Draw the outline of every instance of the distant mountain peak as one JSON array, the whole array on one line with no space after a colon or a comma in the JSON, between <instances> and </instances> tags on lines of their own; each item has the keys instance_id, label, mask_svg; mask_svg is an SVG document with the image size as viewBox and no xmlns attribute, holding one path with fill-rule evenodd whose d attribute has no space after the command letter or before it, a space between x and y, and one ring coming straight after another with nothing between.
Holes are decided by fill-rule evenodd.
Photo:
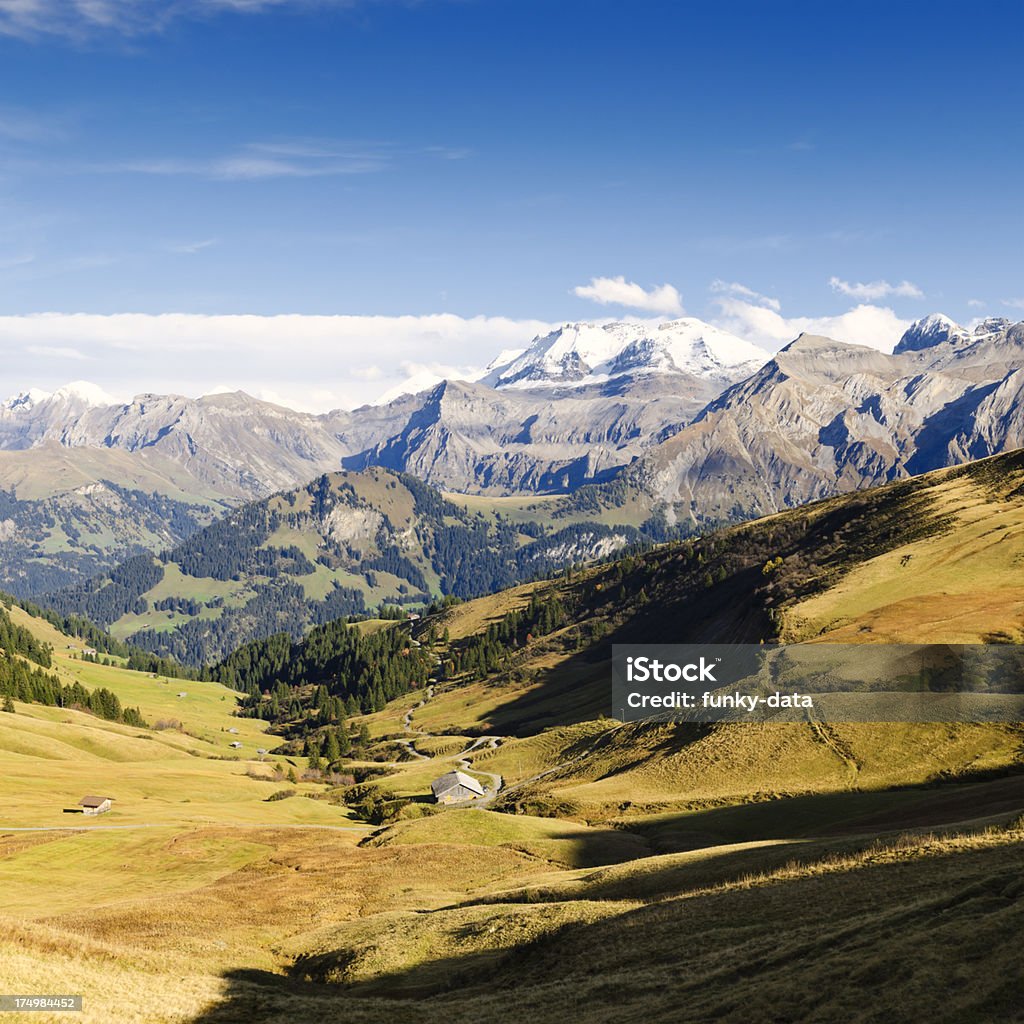
<instances>
[{"instance_id":1,"label":"distant mountain peak","mask_svg":"<svg viewBox=\"0 0 1024 1024\"><path fill-rule=\"evenodd\" d=\"M894 354L921 350L948 343L960 343L972 340L972 333L942 313L933 313L914 322L903 335L894 350Z\"/></svg>"},{"instance_id":2,"label":"distant mountain peak","mask_svg":"<svg viewBox=\"0 0 1024 1024\"><path fill-rule=\"evenodd\" d=\"M40 403L51 397L50 393L34 387L12 396L0 405L0 409L14 412L30 410Z\"/></svg>"},{"instance_id":3,"label":"distant mountain peak","mask_svg":"<svg viewBox=\"0 0 1024 1024\"><path fill-rule=\"evenodd\" d=\"M986 337L992 334L1001 333L1008 330L1014 326L1014 321L1008 318L1002 317L988 317L972 325L972 332L975 337Z\"/></svg>"},{"instance_id":4,"label":"distant mountain peak","mask_svg":"<svg viewBox=\"0 0 1024 1024\"><path fill-rule=\"evenodd\" d=\"M66 384L53 393L48 399L53 402L76 402L91 407L105 407L119 404L115 398L107 393L99 386L87 381L79 380Z\"/></svg>"}]
</instances>

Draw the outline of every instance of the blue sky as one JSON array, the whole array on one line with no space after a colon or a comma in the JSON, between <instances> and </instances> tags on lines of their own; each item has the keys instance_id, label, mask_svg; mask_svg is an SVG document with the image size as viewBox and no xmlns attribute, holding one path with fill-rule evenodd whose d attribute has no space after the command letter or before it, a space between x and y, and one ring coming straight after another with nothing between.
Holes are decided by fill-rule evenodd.
<instances>
[{"instance_id":1,"label":"blue sky","mask_svg":"<svg viewBox=\"0 0 1024 1024\"><path fill-rule=\"evenodd\" d=\"M215 337L232 314L501 317L514 322L686 313L725 324L771 348L807 324L831 324L883 347L901 323L938 308L963 321L982 315L1024 315L1021 257L1024 85L1018 69L1024 10L1020 3L694 3L588 0L456 0L319 2L230 0L0 0L0 331L13 387L81 375L103 382L93 320L77 345L73 324L49 322L49 343L18 326L30 314L204 314ZM355 398L418 363L463 366L486 361L517 334L488 320L457 341L409 335ZM151 351L152 377L167 373ZM174 343L154 330L154 348Z\"/></svg>"}]
</instances>

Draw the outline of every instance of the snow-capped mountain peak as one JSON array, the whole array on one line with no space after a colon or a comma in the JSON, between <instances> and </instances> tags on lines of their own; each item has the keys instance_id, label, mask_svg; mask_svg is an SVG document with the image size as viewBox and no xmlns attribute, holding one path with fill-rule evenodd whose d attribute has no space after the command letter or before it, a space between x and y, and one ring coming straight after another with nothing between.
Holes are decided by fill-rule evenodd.
<instances>
[{"instance_id":1,"label":"snow-capped mountain peak","mask_svg":"<svg viewBox=\"0 0 1024 1024\"><path fill-rule=\"evenodd\" d=\"M57 390L49 397L50 401L82 404L88 407L104 407L118 404L116 399L97 385L87 381L78 380L68 383Z\"/></svg>"},{"instance_id":2,"label":"snow-capped mountain peak","mask_svg":"<svg viewBox=\"0 0 1024 1024\"><path fill-rule=\"evenodd\" d=\"M534 388L548 385L577 386L595 383L627 374L658 373L680 373L706 377L733 376L743 370L753 371L769 359L768 353L754 345L695 318L687 317L661 323L640 322L568 323L544 336L537 337L523 353L503 364L497 362L481 382L497 388Z\"/></svg>"},{"instance_id":3,"label":"snow-capped mountain peak","mask_svg":"<svg viewBox=\"0 0 1024 1024\"><path fill-rule=\"evenodd\" d=\"M942 313L932 313L912 323L895 347L894 354L921 350L947 343L957 343L971 340L972 333Z\"/></svg>"},{"instance_id":4,"label":"snow-capped mountain peak","mask_svg":"<svg viewBox=\"0 0 1024 1024\"><path fill-rule=\"evenodd\" d=\"M975 338L980 338L1006 331L1014 325L1014 321L1008 318L1002 317L989 317L973 323L970 331Z\"/></svg>"},{"instance_id":5,"label":"snow-capped mountain peak","mask_svg":"<svg viewBox=\"0 0 1024 1024\"><path fill-rule=\"evenodd\" d=\"M972 344L984 338L1007 331L1013 326L1013 321L1003 317L992 317L973 322L969 328L963 327L944 314L934 313L915 321L904 334L894 349L894 355L931 348L945 343L960 347Z\"/></svg>"},{"instance_id":6,"label":"snow-capped mountain peak","mask_svg":"<svg viewBox=\"0 0 1024 1024\"><path fill-rule=\"evenodd\" d=\"M37 388L30 388L23 392L12 396L0 405L1 409L11 412L18 412L29 411L41 402L51 397L49 393Z\"/></svg>"}]
</instances>

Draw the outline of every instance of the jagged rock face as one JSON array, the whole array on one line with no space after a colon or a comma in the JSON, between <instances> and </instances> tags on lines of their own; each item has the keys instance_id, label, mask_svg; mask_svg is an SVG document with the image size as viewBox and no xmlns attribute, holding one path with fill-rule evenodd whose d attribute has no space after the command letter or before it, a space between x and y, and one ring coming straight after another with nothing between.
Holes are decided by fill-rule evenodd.
<instances>
[{"instance_id":1,"label":"jagged rock face","mask_svg":"<svg viewBox=\"0 0 1024 1024\"><path fill-rule=\"evenodd\" d=\"M345 463L350 469L376 465L409 473L448 490L500 493L558 491L605 479L637 457L648 445L682 427L704 405L714 388L693 378L684 389L676 378L647 380L643 383L621 382L563 391L498 391L481 384L445 382L428 393L397 433Z\"/></svg>"},{"instance_id":2,"label":"jagged rock face","mask_svg":"<svg viewBox=\"0 0 1024 1024\"><path fill-rule=\"evenodd\" d=\"M709 404L694 422L648 452L628 471L629 480L653 503L664 503L679 520L700 524L767 514L815 499L982 457L1024 445L1024 324L990 323L982 333L928 319L911 327L892 356L874 350L804 335L785 348L759 371Z\"/></svg>"}]
</instances>

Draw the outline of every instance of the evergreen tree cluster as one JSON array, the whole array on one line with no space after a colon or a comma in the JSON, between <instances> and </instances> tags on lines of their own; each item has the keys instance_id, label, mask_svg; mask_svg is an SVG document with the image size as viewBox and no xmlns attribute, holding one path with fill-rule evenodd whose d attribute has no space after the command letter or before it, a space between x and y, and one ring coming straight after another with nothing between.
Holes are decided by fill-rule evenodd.
<instances>
[{"instance_id":1,"label":"evergreen tree cluster","mask_svg":"<svg viewBox=\"0 0 1024 1024\"><path fill-rule=\"evenodd\" d=\"M241 607L224 607L220 616L212 619L191 618L169 631L147 629L136 632L129 637L130 642L161 657L196 667L214 661L246 643L253 636L264 637L283 632L293 639L301 637L311 621L318 624L355 615L366 615L364 596L359 591L336 585L322 601L310 601L299 584L284 580L278 580L262 588Z\"/></svg>"},{"instance_id":2,"label":"evergreen tree cluster","mask_svg":"<svg viewBox=\"0 0 1024 1024\"><path fill-rule=\"evenodd\" d=\"M367 635L340 619L312 629L303 640L295 642L285 633L244 645L212 669L215 678L250 695L243 703L246 713L274 721L293 719L306 712L313 712L317 721L338 721L349 715L380 710L389 701L424 684L434 666L434 657L421 647L414 646L403 628L386 628Z\"/></svg>"},{"instance_id":3,"label":"evergreen tree cluster","mask_svg":"<svg viewBox=\"0 0 1024 1024\"><path fill-rule=\"evenodd\" d=\"M385 572L407 581L420 591L429 591L429 586L426 579L421 570L412 560L402 554L396 545L391 545L384 548L379 556L362 560L361 565L364 570Z\"/></svg>"},{"instance_id":4,"label":"evergreen tree cluster","mask_svg":"<svg viewBox=\"0 0 1024 1024\"><path fill-rule=\"evenodd\" d=\"M167 611L192 616L198 615L203 607L202 603L194 599L175 596L170 596L153 602L153 608L158 611Z\"/></svg>"},{"instance_id":5,"label":"evergreen tree cluster","mask_svg":"<svg viewBox=\"0 0 1024 1024\"><path fill-rule=\"evenodd\" d=\"M68 685L62 684L55 674L45 672L42 668L29 665L22 659L6 651L0 651L0 696L27 703L35 703L87 711L105 719L137 727L145 727L146 723L137 707L123 707L117 695L103 687L90 691L78 682Z\"/></svg>"},{"instance_id":6,"label":"evergreen tree cluster","mask_svg":"<svg viewBox=\"0 0 1024 1024\"><path fill-rule=\"evenodd\" d=\"M185 575L226 581L236 577L251 563L260 557L257 552L280 523L279 516L270 510L266 502L257 502L236 510L225 518L190 537L171 552L165 552L161 557L165 562L173 560Z\"/></svg>"},{"instance_id":7,"label":"evergreen tree cluster","mask_svg":"<svg viewBox=\"0 0 1024 1024\"><path fill-rule=\"evenodd\" d=\"M0 604L0 648L11 654L20 654L43 668L50 668L52 663L52 648L48 644L38 641L29 630L14 623L11 619L7 608Z\"/></svg>"},{"instance_id":8,"label":"evergreen tree cluster","mask_svg":"<svg viewBox=\"0 0 1024 1024\"><path fill-rule=\"evenodd\" d=\"M102 626L108 626L123 616L134 612L139 608L142 595L160 583L164 575L164 568L151 554L141 554L129 558L108 574L99 576L48 595L45 600L48 607L63 616L80 615Z\"/></svg>"}]
</instances>

